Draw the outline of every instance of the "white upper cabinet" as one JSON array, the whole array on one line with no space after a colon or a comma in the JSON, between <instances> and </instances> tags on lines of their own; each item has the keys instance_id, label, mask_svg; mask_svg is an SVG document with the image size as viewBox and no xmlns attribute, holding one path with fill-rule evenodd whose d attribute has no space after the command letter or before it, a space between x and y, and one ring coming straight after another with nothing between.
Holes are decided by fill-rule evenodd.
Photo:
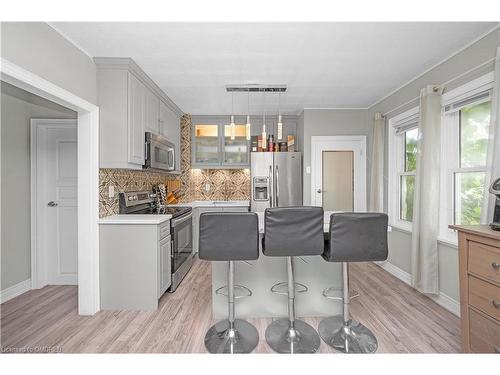
<instances>
[{"instance_id":1,"label":"white upper cabinet","mask_svg":"<svg viewBox=\"0 0 500 375\"><path fill-rule=\"evenodd\" d=\"M176 171L180 171L180 118L162 101L160 101L160 107L159 111L160 117L159 121L160 129L160 134L167 138L167 140L175 145L175 156L176 154L175 169Z\"/></svg>"},{"instance_id":2,"label":"white upper cabinet","mask_svg":"<svg viewBox=\"0 0 500 375\"><path fill-rule=\"evenodd\" d=\"M177 153L176 170L180 170L180 125L179 120L182 112L137 65L131 58L94 58L97 69L97 91L100 119L100 168L112 168L141 169L145 161L145 132L149 131L162 134L175 144Z\"/></svg>"},{"instance_id":3,"label":"white upper cabinet","mask_svg":"<svg viewBox=\"0 0 500 375\"><path fill-rule=\"evenodd\" d=\"M153 132L158 134L160 132L159 125L159 109L160 101L158 97L151 91L147 90L146 93L146 97L145 120L145 130Z\"/></svg>"},{"instance_id":4,"label":"white upper cabinet","mask_svg":"<svg viewBox=\"0 0 500 375\"><path fill-rule=\"evenodd\" d=\"M128 135L128 162L134 164L143 165L145 161L145 144L144 125L146 117L146 99L147 93L146 88L133 74L129 73L129 114L127 131Z\"/></svg>"}]
</instances>

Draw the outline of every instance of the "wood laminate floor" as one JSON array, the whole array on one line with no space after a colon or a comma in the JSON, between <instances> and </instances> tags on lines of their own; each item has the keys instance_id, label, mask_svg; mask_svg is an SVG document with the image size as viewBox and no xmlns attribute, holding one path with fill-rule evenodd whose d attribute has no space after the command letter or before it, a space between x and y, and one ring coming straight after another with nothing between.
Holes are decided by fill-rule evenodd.
<instances>
[{"instance_id":1,"label":"wood laminate floor","mask_svg":"<svg viewBox=\"0 0 500 375\"><path fill-rule=\"evenodd\" d=\"M0 344L3 349L43 347L55 347L55 351L74 353L127 353L131 352L192 353L206 353L203 339L207 330L213 323L211 316L211 263L197 260L192 269L175 293L162 296L158 310L149 312L127 311L102 311L91 317L77 315L77 288L73 286L47 286L38 290L32 290L1 305L1 321ZM351 287L359 292L361 296L351 301L351 316L367 325L375 334L379 343L378 353L451 353L460 351L459 319L449 312L377 266L370 263L351 264ZM251 319L259 331L260 341L255 351L260 354L273 352L265 343L264 332L271 319ZM317 328L321 318L306 318L307 322ZM330 353L335 352L322 342L319 352Z\"/></svg>"}]
</instances>

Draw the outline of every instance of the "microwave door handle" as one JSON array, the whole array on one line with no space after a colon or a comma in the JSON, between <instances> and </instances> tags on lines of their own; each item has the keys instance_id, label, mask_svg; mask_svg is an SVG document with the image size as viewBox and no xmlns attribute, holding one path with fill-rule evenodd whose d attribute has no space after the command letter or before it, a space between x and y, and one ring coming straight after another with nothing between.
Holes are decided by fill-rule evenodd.
<instances>
[{"instance_id":1,"label":"microwave door handle","mask_svg":"<svg viewBox=\"0 0 500 375\"><path fill-rule=\"evenodd\" d=\"M144 157L146 160L149 159L150 155L150 144L149 142L145 142L145 147L144 151L145 155Z\"/></svg>"},{"instance_id":2,"label":"microwave door handle","mask_svg":"<svg viewBox=\"0 0 500 375\"><path fill-rule=\"evenodd\" d=\"M173 150L169 150L169 169L174 170L175 168L175 155Z\"/></svg>"}]
</instances>

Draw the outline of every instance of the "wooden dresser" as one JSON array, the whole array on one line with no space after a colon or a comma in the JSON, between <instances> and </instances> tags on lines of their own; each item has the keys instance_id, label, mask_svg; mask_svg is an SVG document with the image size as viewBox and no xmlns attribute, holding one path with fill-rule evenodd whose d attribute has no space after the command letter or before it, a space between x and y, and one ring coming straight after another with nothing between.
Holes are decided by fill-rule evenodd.
<instances>
[{"instance_id":1,"label":"wooden dresser","mask_svg":"<svg viewBox=\"0 0 500 375\"><path fill-rule=\"evenodd\" d=\"M463 351L467 353L500 353L500 232L491 230L486 224L476 226L449 226L458 231L460 292L462 345Z\"/></svg>"}]
</instances>

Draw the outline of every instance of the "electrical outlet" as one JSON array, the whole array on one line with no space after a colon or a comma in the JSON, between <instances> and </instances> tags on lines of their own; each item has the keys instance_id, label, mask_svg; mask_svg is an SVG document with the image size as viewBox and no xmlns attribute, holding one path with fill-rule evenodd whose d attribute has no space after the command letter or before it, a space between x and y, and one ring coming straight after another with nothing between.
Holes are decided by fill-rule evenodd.
<instances>
[{"instance_id":1,"label":"electrical outlet","mask_svg":"<svg viewBox=\"0 0 500 375\"><path fill-rule=\"evenodd\" d=\"M109 186L108 190L108 194L109 198L113 198L115 195L115 191L114 186Z\"/></svg>"},{"instance_id":2,"label":"electrical outlet","mask_svg":"<svg viewBox=\"0 0 500 375\"><path fill-rule=\"evenodd\" d=\"M211 185L208 183L206 183L205 186L205 191L208 192L211 190Z\"/></svg>"}]
</instances>

